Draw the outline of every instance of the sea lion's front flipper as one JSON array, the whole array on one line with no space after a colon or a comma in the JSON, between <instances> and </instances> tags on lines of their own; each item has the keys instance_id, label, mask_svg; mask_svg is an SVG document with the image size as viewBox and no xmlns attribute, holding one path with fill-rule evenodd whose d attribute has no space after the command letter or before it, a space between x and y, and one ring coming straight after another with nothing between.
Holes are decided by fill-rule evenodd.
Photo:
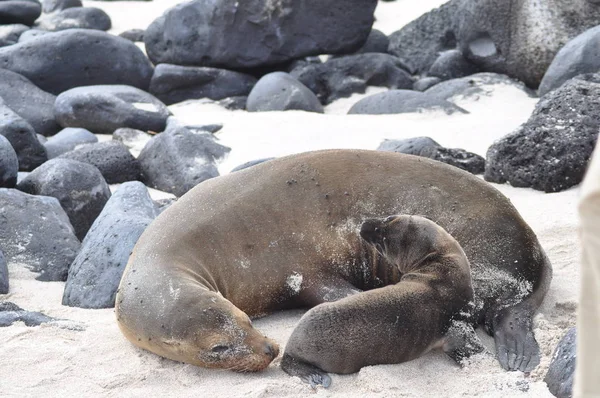
<instances>
[{"instance_id":1,"label":"sea lion's front flipper","mask_svg":"<svg viewBox=\"0 0 600 398\"><path fill-rule=\"evenodd\" d=\"M284 354L281 363L281 368L291 376L296 376L308 384L313 388L315 388L320 385L327 389L331 384L331 379L328 374L317 367L298 360L287 354Z\"/></svg>"},{"instance_id":2,"label":"sea lion's front flipper","mask_svg":"<svg viewBox=\"0 0 600 398\"><path fill-rule=\"evenodd\" d=\"M443 346L444 352L459 364L466 358L479 353L485 352L486 350L476 333L473 327L469 322L463 321L454 321L446 334L446 340Z\"/></svg>"},{"instance_id":3,"label":"sea lion's front flipper","mask_svg":"<svg viewBox=\"0 0 600 398\"><path fill-rule=\"evenodd\" d=\"M540 362L540 349L533 332L532 327L532 314L526 310L516 306L506 308L494 316L491 327L495 341L498 359L503 368L507 370L518 370L526 372L532 371Z\"/></svg>"}]
</instances>

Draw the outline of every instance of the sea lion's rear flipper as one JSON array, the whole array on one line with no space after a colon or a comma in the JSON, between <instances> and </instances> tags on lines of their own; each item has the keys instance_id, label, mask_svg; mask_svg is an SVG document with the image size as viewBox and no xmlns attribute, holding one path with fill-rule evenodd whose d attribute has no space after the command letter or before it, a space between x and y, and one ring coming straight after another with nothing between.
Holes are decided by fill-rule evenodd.
<instances>
[{"instance_id":1,"label":"sea lion's rear flipper","mask_svg":"<svg viewBox=\"0 0 600 398\"><path fill-rule=\"evenodd\" d=\"M281 363L281 368L287 373L292 376L296 376L308 384L313 388L315 388L320 385L327 389L331 384L331 378L327 373L315 366L298 360L287 354L284 354Z\"/></svg>"},{"instance_id":2,"label":"sea lion's rear flipper","mask_svg":"<svg viewBox=\"0 0 600 398\"><path fill-rule=\"evenodd\" d=\"M464 321L453 321L453 322L445 336L446 339L443 348L445 353L460 365L461 365L463 360L473 355L485 352L486 350L476 333L471 323Z\"/></svg>"},{"instance_id":3,"label":"sea lion's rear flipper","mask_svg":"<svg viewBox=\"0 0 600 398\"><path fill-rule=\"evenodd\" d=\"M540 349L533 332L532 325L532 318L533 314L529 311L518 306L513 306L502 310L493 317L491 327L495 341L498 360L504 369L514 371L519 370L525 372L531 372L540 362Z\"/></svg>"}]
</instances>

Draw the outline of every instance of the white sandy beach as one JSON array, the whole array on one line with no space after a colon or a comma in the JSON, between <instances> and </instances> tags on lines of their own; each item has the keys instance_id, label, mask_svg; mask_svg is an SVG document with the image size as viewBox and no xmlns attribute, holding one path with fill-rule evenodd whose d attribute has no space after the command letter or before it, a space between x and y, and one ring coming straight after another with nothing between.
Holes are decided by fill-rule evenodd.
<instances>
[{"instance_id":1,"label":"white sandy beach","mask_svg":"<svg viewBox=\"0 0 600 398\"><path fill-rule=\"evenodd\" d=\"M61 306L63 282L40 282L21 264L9 264L11 291L0 299L11 301L29 311L40 311L50 316L67 320L59 324L28 327L21 323L0 329L0 397L93 397L98 396L131 397L291 397L307 396L339 397L551 397L543 380L555 346L564 333L575 323L579 281L579 256L576 209L578 188L552 194L504 185L493 185L508 197L533 229L553 264L554 276L550 290L535 321L535 333L543 354L540 366L529 375L502 370L494 358L484 356L473 359L465 368L459 368L441 352L433 352L408 364L368 366L356 374L344 376L332 375L332 388L312 390L298 379L290 377L280 369L278 358L263 373L239 374L226 371L204 369L171 361L133 347L119 332L112 309L90 310ZM326 148L354 148L375 149L384 138L406 138L418 136L430 136L444 146L463 148L483 156L492 142L511 132L528 118L537 101L512 85L496 85L485 95L475 98L458 100L457 104L471 113L448 115L442 112L387 116L344 115L347 109L363 95L341 100L329 106L325 115L311 114L299 111L287 112L253 113L230 111L193 101L171 106L171 111L183 122L196 125L222 123L225 128L216 134L221 143L232 148L230 155L218 166L222 174L228 173L233 167L250 160ZM83 2L88 6L102 7L112 16L116 33L131 28L144 28L173 1L157 0L149 3L125 2ZM443 0L399 0L391 3L379 3L376 27L389 34L430 9L441 4ZM303 312L290 311L276 314L255 321L254 326L283 346ZM493 340L480 331L485 343L493 352Z\"/></svg>"}]
</instances>

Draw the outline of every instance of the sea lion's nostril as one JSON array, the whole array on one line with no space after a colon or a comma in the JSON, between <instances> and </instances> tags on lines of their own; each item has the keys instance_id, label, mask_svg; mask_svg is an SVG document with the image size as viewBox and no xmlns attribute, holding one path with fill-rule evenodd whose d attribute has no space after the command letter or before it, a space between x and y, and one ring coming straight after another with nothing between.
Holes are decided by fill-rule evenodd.
<instances>
[{"instance_id":1,"label":"sea lion's nostril","mask_svg":"<svg viewBox=\"0 0 600 398\"><path fill-rule=\"evenodd\" d=\"M277 357L279 353L279 351L278 347L268 342L264 344L263 350L265 354L270 356L273 359Z\"/></svg>"}]
</instances>

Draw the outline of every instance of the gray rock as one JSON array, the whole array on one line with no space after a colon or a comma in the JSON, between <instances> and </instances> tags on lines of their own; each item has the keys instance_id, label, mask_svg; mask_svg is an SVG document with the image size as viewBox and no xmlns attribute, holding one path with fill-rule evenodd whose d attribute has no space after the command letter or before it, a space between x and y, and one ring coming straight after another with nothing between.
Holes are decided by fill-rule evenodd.
<instances>
[{"instance_id":1,"label":"gray rock","mask_svg":"<svg viewBox=\"0 0 600 398\"><path fill-rule=\"evenodd\" d=\"M119 34L119 36L133 42L143 42L144 38L145 30L139 29L129 29Z\"/></svg>"},{"instance_id":2,"label":"gray rock","mask_svg":"<svg viewBox=\"0 0 600 398\"><path fill-rule=\"evenodd\" d=\"M54 108L56 120L64 127L81 127L97 134L111 134L118 128L127 127L147 131L161 132L165 129L167 119L170 113L166 106L155 97L137 88L123 85L99 85L93 86L78 87L64 92L57 97Z\"/></svg>"},{"instance_id":3,"label":"gray rock","mask_svg":"<svg viewBox=\"0 0 600 398\"><path fill-rule=\"evenodd\" d=\"M37 167L47 160L47 155L44 146L38 141L35 131L28 122L23 119L9 108L0 97L0 135L4 136L10 143L14 149L17 155L19 164L19 170L30 171Z\"/></svg>"},{"instance_id":4,"label":"gray rock","mask_svg":"<svg viewBox=\"0 0 600 398\"><path fill-rule=\"evenodd\" d=\"M246 106L248 111L252 112L271 111L302 110L310 112L323 113L323 108L319 100L313 92L295 78L284 72L273 72L262 77L256 84L249 95Z\"/></svg>"},{"instance_id":5,"label":"gray rock","mask_svg":"<svg viewBox=\"0 0 600 398\"><path fill-rule=\"evenodd\" d=\"M441 79L436 77L425 77L416 81L413 85L413 90L421 92L425 92L425 91L441 82Z\"/></svg>"},{"instance_id":6,"label":"gray rock","mask_svg":"<svg viewBox=\"0 0 600 398\"><path fill-rule=\"evenodd\" d=\"M129 257L137 240L148 225L159 213L145 186L139 182L128 182L119 187L108 202L83 241L81 250L71 265L62 300L63 305L73 306L85 308L108 308L114 306L117 289Z\"/></svg>"},{"instance_id":7,"label":"gray rock","mask_svg":"<svg viewBox=\"0 0 600 398\"><path fill-rule=\"evenodd\" d=\"M55 135L51 137L44 143L49 159L52 159L70 151L81 145L99 142L97 136L85 129L79 128L65 128Z\"/></svg>"},{"instance_id":8,"label":"gray rock","mask_svg":"<svg viewBox=\"0 0 600 398\"><path fill-rule=\"evenodd\" d=\"M149 92L168 105L191 99L209 98L215 100L219 100L227 97L248 95L257 81L255 77L247 74L221 69L206 67L193 67L164 64L159 64L155 69L150 85Z\"/></svg>"},{"instance_id":9,"label":"gray rock","mask_svg":"<svg viewBox=\"0 0 600 398\"><path fill-rule=\"evenodd\" d=\"M483 174L485 166L485 159L478 155L461 149L453 148L445 148L429 137L416 137L402 140L384 140L377 149L380 151L388 151L401 153L425 157L451 165L474 174Z\"/></svg>"},{"instance_id":10,"label":"gray rock","mask_svg":"<svg viewBox=\"0 0 600 398\"><path fill-rule=\"evenodd\" d=\"M441 53L440 55L432 65L428 72L428 76L437 77L444 80L459 78L472 75L480 71L479 67L473 64L465 58L459 50L449 50Z\"/></svg>"},{"instance_id":11,"label":"gray rock","mask_svg":"<svg viewBox=\"0 0 600 398\"><path fill-rule=\"evenodd\" d=\"M98 8L90 7L77 7L70 8L47 15L39 19L36 23L36 28L47 31L60 31L68 29L91 29L103 31L108 31L111 27L111 20L108 14L104 11Z\"/></svg>"},{"instance_id":12,"label":"gray rock","mask_svg":"<svg viewBox=\"0 0 600 398\"><path fill-rule=\"evenodd\" d=\"M3 301L0 304L0 327L6 327L11 325L15 322L23 322L27 327L38 326L41 324L55 321L55 318L50 317L38 312L34 312L26 311L11 302Z\"/></svg>"},{"instance_id":13,"label":"gray rock","mask_svg":"<svg viewBox=\"0 0 600 398\"><path fill-rule=\"evenodd\" d=\"M544 380L548 386L549 391L558 398L571 398L573 395L573 385L576 363L576 328L571 328L561 340L557 346L552 357L552 361Z\"/></svg>"},{"instance_id":14,"label":"gray rock","mask_svg":"<svg viewBox=\"0 0 600 398\"><path fill-rule=\"evenodd\" d=\"M82 7L83 5L81 0L42 0L42 6L43 12L47 14L50 13L70 8L78 7Z\"/></svg>"},{"instance_id":15,"label":"gray rock","mask_svg":"<svg viewBox=\"0 0 600 398\"><path fill-rule=\"evenodd\" d=\"M382 32L376 29L372 29L364 45L360 49L355 52L355 54L374 53L387 53L389 45L389 38Z\"/></svg>"},{"instance_id":16,"label":"gray rock","mask_svg":"<svg viewBox=\"0 0 600 398\"><path fill-rule=\"evenodd\" d=\"M79 240L83 239L94 221L98 216L111 195L109 187L99 170L90 164L68 159L54 159L48 161L36 169L18 184L17 189L30 194L54 197L59 200L61 206L66 212Z\"/></svg>"},{"instance_id":17,"label":"gray rock","mask_svg":"<svg viewBox=\"0 0 600 398\"><path fill-rule=\"evenodd\" d=\"M7 106L24 119L32 126L37 133L46 136L53 135L60 131L60 127L54 117L54 104L57 97L40 89L31 82L30 80L19 74L8 70L0 69L0 95Z\"/></svg>"},{"instance_id":18,"label":"gray rock","mask_svg":"<svg viewBox=\"0 0 600 398\"><path fill-rule=\"evenodd\" d=\"M35 0L2 0L0 3L0 25L11 24L22 24L31 26L34 22L41 14L41 4Z\"/></svg>"},{"instance_id":19,"label":"gray rock","mask_svg":"<svg viewBox=\"0 0 600 398\"><path fill-rule=\"evenodd\" d=\"M15 44L19 41L19 37L26 31L30 29L28 26L21 24L12 24L10 25L0 25L0 47L8 46Z\"/></svg>"},{"instance_id":20,"label":"gray rock","mask_svg":"<svg viewBox=\"0 0 600 398\"><path fill-rule=\"evenodd\" d=\"M1 249L0 251L0 294L7 294L9 291L9 276L7 264L3 253Z\"/></svg>"},{"instance_id":21,"label":"gray rock","mask_svg":"<svg viewBox=\"0 0 600 398\"><path fill-rule=\"evenodd\" d=\"M513 0L507 1L487 0L471 1L462 1L460 8L456 13L456 33L461 51L468 59L482 67L484 71L506 74L523 82L531 88L537 88L558 50L571 39L588 29L600 23L600 7L587 0Z\"/></svg>"},{"instance_id":22,"label":"gray rock","mask_svg":"<svg viewBox=\"0 0 600 398\"><path fill-rule=\"evenodd\" d=\"M142 51L130 41L101 31L86 29L69 29L64 31L43 35L30 40L0 49L0 64L2 68L11 70L26 77L43 90L53 94L58 94L74 87L90 85L117 84L125 84L147 90L152 76L153 67Z\"/></svg>"},{"instance_id":23,"label":"gray rock","mask_svg":"<svg viewBox=\"0 0 600 398\"><path fill-rule=\"evenodd\" d=\"M108 184L113 184L136 180L140 180L140 164L123 144L115 141L96 143L82 145L73 150L59 156L59 158L71 159L90 164L98 168Z\"/></svg>"},{"instance_id":24,"label":"gray rock","mask_svg":"<svg viewBox=\"0 0 600 398\"><path fill-rule=\"evenodd\" d=\"M215 142L215 138L209 133L195 133L186 128L174 126L168 128L165 132L156 136L147 144L138 157L142 170L143 180L147 185L165 192L169 192L179 197L201 182L219 175L215 160L223 157L230 149Z\"/></svg>"},{"instance_id":25,"label":"gray rock","mask_svg":"<svg viewBox=\"0 0 600 398\"><path fill-rule=\"evenodd\" d=\"M230 172L234 172L242 170L256 165L276 158L272 157L268 157L270 158L266 158L249 161L237 166L230 171Z\"/></svg>"},{"instance_id":26,"label":"gray rock","mask_svg":"<svg viewBox=\"0 0 600 398\"><path fill-rule=\"evenodd\" d=\"M210 66L228 69L235 69L277 64L310 55L351 53L359 49L365 42L370 32L374 20L373 13L378 1L374 0L282 0L275 2L268 0L250 0L240 3L236 0L209 1L193 0L178 5L168 10L148 27L144 38L148 55L154 64L165 63L184 65Z\"/></svg>"},{"instance_id":27,"label":"gray rock","mask_svg":"<svg viewBox=\"0 0 600 398\"><path fill-rule=\"evenodd\" d=\"M514 80L505 75L484 72L486 73L478 73L467 77L448 80L437 84L425 91L429 95L436 97L436 98L451 101L456 97L475 99L484 96L489 96L493 91L493 86L498 85L509 85L523 91L530 96L534 96L534 92L526 87L523 83Z\"/></svg>"},{"instance_id":28,"label":"gray rock","mask_svg":"<svg viewBox=\"0 0 600 398\"><path fill-rule=\"evenodd\" d=\"M411 68L412 73L424 73L428 71L441 52L457 48L454 23L456 13L461 0L452 0L423 15L389 36L390 42L388 52L398 57Z\"/></svg>"},{"instance_id":29,"label":"gray rock","mask_svg":"<svg viewBox=\"0 0 600 398\"><path fill-rule=\"evenodd\" d=\"M484 179L491 182L502 183L508 182L515 187L530 187L547 192L555 192L567 189L581 182L600 130L600 74L580 76L566 83L561 87L549 93L539 101L531 117L519 129L496 142L488 149Z\"/></svg>"},{"instance_id":30,"label":"gray rock","mask_svg":"<svg viewBox=\"0 0 600 398\"><path fill-rule=\"evenodd\" d=\"M541 97L550 91L559 87L568 80L578 75L586 73L594 73L600 71L600 25L584 32L570 41L557 53L545 74L540 84L539 91Z\"/></svg>"},{"instance_id":31,"label":"gray rock","mask_svg":"<svg viewBox=\"0 0 600 398\"><path fill-rule=\"evenodd\" d=\"M39 272L38 280L47 281L62 281L66 280L68 268L79 250L80 242L76 237L67 215L56 198L30 195L14 189L0 188L0 217L3 221L0 225L0 241L8 263L22 263L35 272Z\"/></svg>"},{"instance_id":32,"label":"gray rock","mask_svg":"<svg viewBox=\"0 0 600 398\"><path fill-rule=\"evenodd\" d=\"M468 113L467 111L447 101L438 99L425 93L407 90L391 90L386 92L369 96L359 101L349 110L348 114L392 114L421 112L425 110L442 110L448 114L456 112Z\"/></svg>"},{"instance_id":33,"label":"gray rock","mask_svg":"<svg viewBox=\"0 0 600 398\"><path fill-rule=\"evenodd\" d=\"M17 182L18 170L19 167L17 155L10 142L4 136L0 134L0 187L11 188L15 187Z\"/></svg>"},{"instance_id":34,"label":"gray rock","mask_svg":"<svg viewBox=\"0 0 600 398\"><path fill-rule=\"evenodd\" d=\"M355 93L365 93L367 86L382 86L394 89L412 89L413 80L409 73L405 70L406 66L397 58L388 54L370 53L333 58L324 63L309 63L295 68L290 74L297 79L317 95L322 104L328 104L340 98L347 97Z\"/></svg>"}]
</instances>

